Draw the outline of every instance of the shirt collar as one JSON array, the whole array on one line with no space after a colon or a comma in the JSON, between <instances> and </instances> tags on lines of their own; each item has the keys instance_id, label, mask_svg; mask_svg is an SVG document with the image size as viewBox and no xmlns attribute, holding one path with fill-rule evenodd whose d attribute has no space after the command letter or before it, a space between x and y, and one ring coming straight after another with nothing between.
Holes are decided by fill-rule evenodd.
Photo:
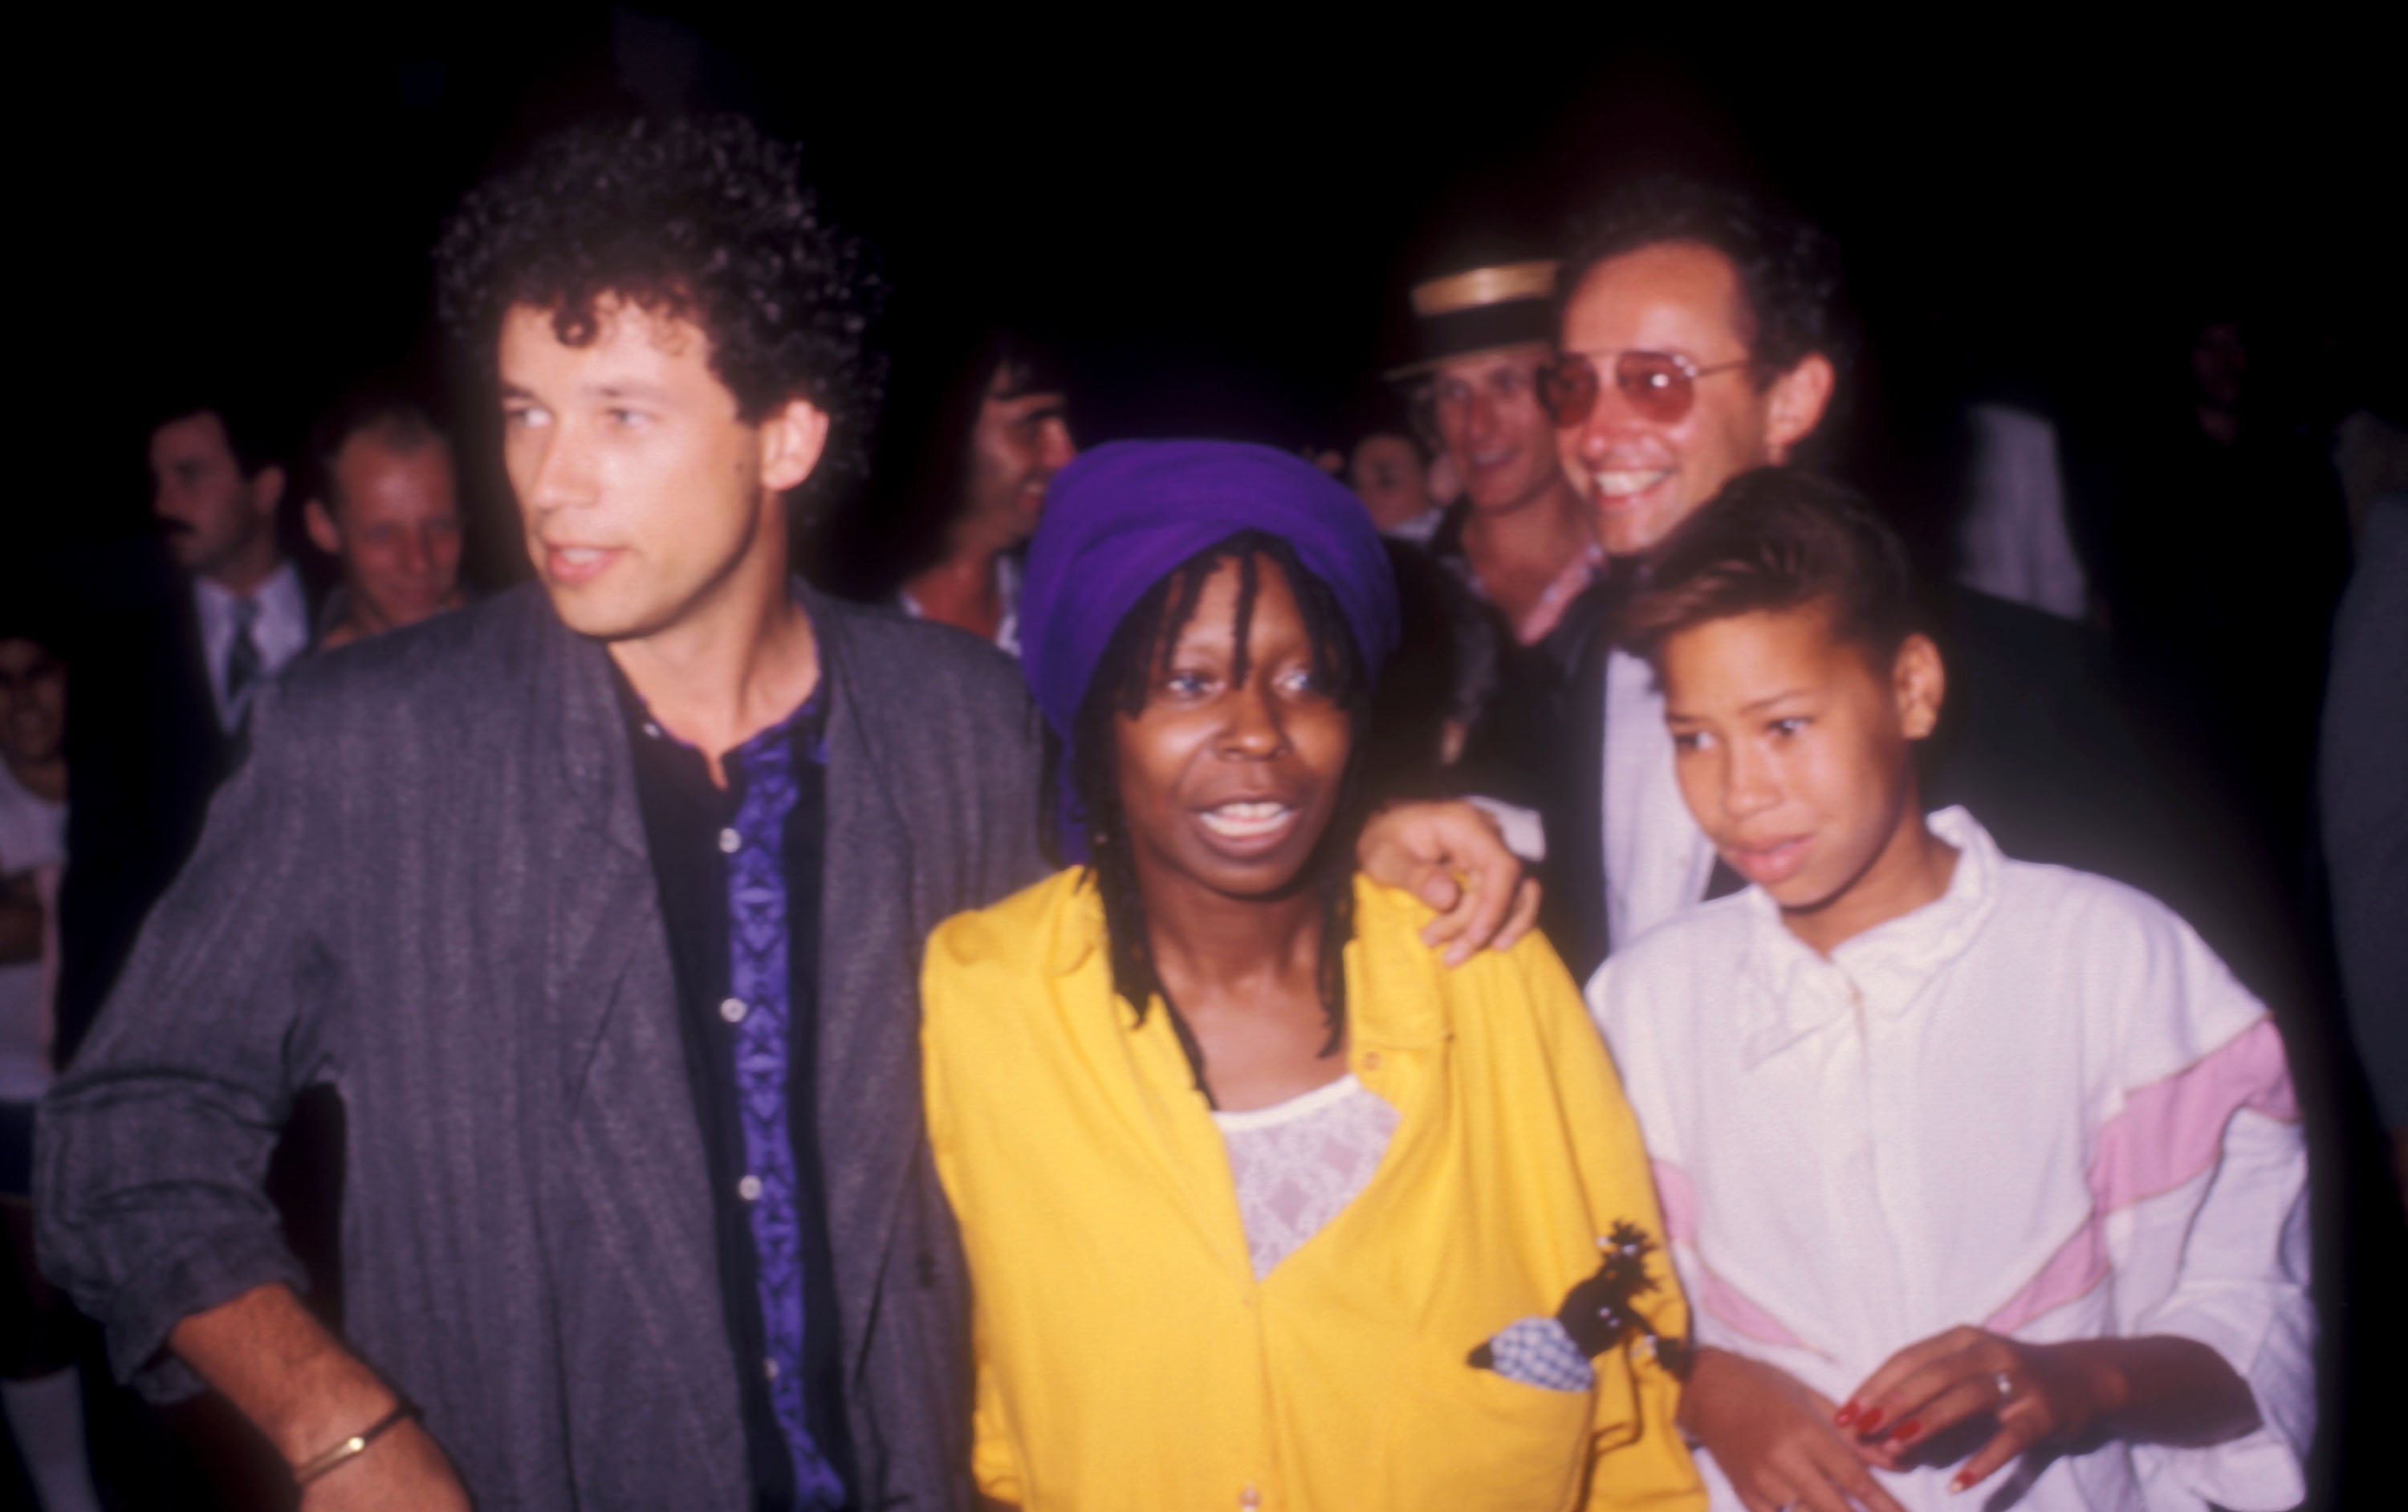
<instances>
[{"instance_id":1,"label":"shirt collar","mask_svg":"<svg viewBox=\"0 0 2408 1512\"><path fill-rule=\"evenodd\" d=\"M1418 926L1418 920L1393 918L1399 910L1419 910L1419 906L1356 874L1351 880L1354 891L1354 933L1346 947L1349 1036L1356 1048L1373 1045L1400 1049L1426 1048L1448 1037L1437 991L1425 981L1398 977L1399 970L1415 977L1447 969L1437 965L1437 952L1414 940L1417 953L1401 953L1393 959L1377 959L1367 953L1366 939L1387 939ZM1107 937L1102 903L1092 870L1082 866L1071 905L1057 913L1057 934L1047 943L1042 959L1048 971L1057 978L1068 977L1105 951Z\"/></svg>"},{"instance_id":2,"label":"shirt collar","mask_svg":"<svg viewBox=\"0 0 2408 1512\"><path fill-rule=\"evenodd\" d=\"M1796 936L1782 920L1777 904L1759 887L1747 889L1740 905L1751 917L1738 1011L1746 1063L1751 1068L1845 1017L1853 1006L1873 1018L1895 1018L1917 1000L1924 986L1965 949L1995 906L2002 859L1986 830L1961 806L1931 814L1927 821L1933 833L1958 852L1948 888L1940 898L1844 941L1827 961Z\"/></svg>"},{"instance_id":3,"label":"shirt collar","mask_svg":"<svg viewBox=\"0 0 2408 1512\"><path fill-rule=\"evenodd\" d=\"M740 768L751 755L778 738L798 738L808 743L812 760L824 763L825 754L825 712L831 701L828 690L833 678L833 660L821 638L820 671L812 690L797 706L748 738L727 755L727 765ZM621 715L634 738L662 741L690 750L699 750L651 719L648 706L616 662L606 654L605 658ZM796 578L792 589L796 604L804 603L800 578Z\"/></svg>"},{"instance_id":4,"label":"shirt collar","mask_svg":"<svg viewBox=\"0 0 2408 1512\"><path fill-rule=\"evenodd\" d=\"M259 610L253 629L254 637L283 636L285 632L297 629L306 640L308 626L307 601L296 567L286 558L250 596ZM193 579L197 606L209 625L231 624L240 597L212 578L195 575Z\"/></svg>"}]
</instances>

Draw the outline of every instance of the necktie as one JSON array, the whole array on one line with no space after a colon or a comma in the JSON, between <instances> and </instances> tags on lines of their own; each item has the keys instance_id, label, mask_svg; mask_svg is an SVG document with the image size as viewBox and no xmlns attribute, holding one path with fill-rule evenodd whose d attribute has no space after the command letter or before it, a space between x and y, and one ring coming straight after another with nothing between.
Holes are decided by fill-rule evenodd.
<instances>
[{"instance_id":1,"label":"necktie","mask_svg":"<svg viewBox=\"0 0 2408 1512\"><path fill-rule=\"evenodd\" d=\"M261 609L254 598L237 598L235 605L236 631L226 656L224 684L224 711L226 727L233 729L241 725L249 699L258 682L264 667L263 656L252 632Z\"/></svg>"}]
</instances>

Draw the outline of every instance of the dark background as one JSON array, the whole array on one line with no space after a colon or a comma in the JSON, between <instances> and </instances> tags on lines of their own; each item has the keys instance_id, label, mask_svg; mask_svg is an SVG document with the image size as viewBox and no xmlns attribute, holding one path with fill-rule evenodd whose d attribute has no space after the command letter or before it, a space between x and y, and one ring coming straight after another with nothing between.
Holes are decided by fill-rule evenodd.
<instances>
[{"instance_id":1,"label":"dark background","mask_svg":"<svg viewBox=\"0 0 2408 1512\"><path fill-rule=\"evenodd\" d=\"M88 474L37 506L38 529L79 537L141 526L140 407L119 402L157 371L200 358L255 369L299 419L358 371L435 362L426 249L464 187L542 130L600 107L736 107L804 143L838 212L879 243L900 302L968 298L1054 324L1079 360L1081 439L1185 430L1336 444L1398 335L1407 284L1464 249L1554 235L1569 208L1620 177L1666 166L1744 180L1838 233L1872 338L1856 448L1879 447L1930 389L1973 384L2027 393L2060 414L2107 413L2178 374L2202 311L2249 314L2254 368L2288 371L2315 409L2397 391L2403 308L2397 210L2402 134L2371 40L2339 29L2246 38L2195 29L2120 42L2002 11L1921 29L1765 31L1757 21L1692 10L1682 25L1644 25L1600 7L1559 16L1489 7L1355 22L1163 9L1079 21L1020 9L968 22L925 11L699 7L666 21L634 7L491 7L472 12L388 7L298 19L69 21L70 39L19 58L19 78L55 91L20 149L34 207L17 238L63 297L34 296L64 383L51 421L87 438ZM480 462L487 577L513 568L490 462Z\"/></svg>"},{"instance_id":2,"label":"dark background","mask_svg":"<svg viewBox=\"0 0 2408 1512\"><path fill-rule=\"evenodd\" d=\"M1337 446L1402 338L1407 285L1470 250L1548 245L1580 202L1637 173L1669 167L1748 184L1838 235L1867 332L1866 369L1839 460L1906 524L1948 504L1919 453L1967 397L2014 397L2057 418L2075 460L2121 448L2188 403L2191 338L2210 318L2247 323L2252 381L2285 431L2315 443L2358 406L2407 421L2408 307L2400 208L2404 148L2397 64L2371 34L2285 10L2281 35L2233 35L2195 15L2114 37L2005 7L1878 29L1786 28L1698 8L1656 22L1604 6L1561 14L1487 5L1349 21L1168 7L1079 20L1019 8L976 20L911 9L527 7L384 7L273 21L73 14L20 36L14 149L18 434L30 441L0 553L55 563L58 592L104 593L117 542L148 530L145 398L165 374L193 367L247 372L299 423L358 376L400 367L455 380L479 539L471 564L489 586L523 570L479 406L432 331L428 248L460 193L541 132L598 109L735 107L804 144L838 214L880 245L899 307L948 301L1051 324L1074 360L1073 418L1082 441L1186 432ZM2329 1301L2328 1476L2387 1470L2401 1254L2396 1224L2318 1257ZM2324 1231L2388 1199L2351 1066L2317 1049L2301 1065L2366 1170L2319 1167ZM2286 498L2205 526L2252 547L2292 532ZM2150 528L2189 529L2186 494L2164 489Z\"/></svg>"}]
</instances>

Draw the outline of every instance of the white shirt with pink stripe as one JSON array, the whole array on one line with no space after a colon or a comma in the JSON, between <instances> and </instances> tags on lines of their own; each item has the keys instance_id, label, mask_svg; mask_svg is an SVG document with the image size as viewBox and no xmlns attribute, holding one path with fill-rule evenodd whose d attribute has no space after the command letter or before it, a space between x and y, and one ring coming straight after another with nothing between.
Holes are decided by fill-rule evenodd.
<instances>
[{"instance_id":1,"label":"white shirt with pink stripe","mask_svg":"<svg viewBox=\"0 0 2408 1512\"><path fill-rule=\"evenodd\" d=\"M1950 808L1928 821L1961 854L1946 895L1819 956L1792 934L1757 888L1691 910L1617 951L1587 987L1653 1157L1669 1235L1703 1343L1769 1361L1839 1403L1897 1349L1963 1323L2034 1341L2178 1334L2215 1348L2255 1392L2264 1425L2244 1438L2200 1450L2121 1443L2014 1467L1966 1495L1951 1495L1946 1481L1981 1437L1881 1481L1908 1508L1985 1506L2006 1487L2016 1508L2290 1508L2301 1500L2315 1411L2303 1137L2281 1041L2267 1012L2183 921L2150 897L2100 877L2007 860L1968 812ZM1715 1507L1742 1505L1708 1456L1699 1457Z\"/></svg>"}]
</instances>

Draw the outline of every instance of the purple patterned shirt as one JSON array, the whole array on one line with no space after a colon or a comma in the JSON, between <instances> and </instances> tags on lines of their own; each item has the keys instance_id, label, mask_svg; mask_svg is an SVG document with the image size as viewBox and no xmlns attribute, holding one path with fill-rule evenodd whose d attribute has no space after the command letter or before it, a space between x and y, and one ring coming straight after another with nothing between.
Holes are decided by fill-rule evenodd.
<instances>
[{"instance_id":1,"label":"purple patterned shirt","mask_svg":"<svg viewBox=\"0 0 2408 1512\"><path fill-rule=\"evenodd\" d=\"M730 989L721 1015L732 1027L733 1069L745 1165L738 1194L746 1202L756 1262L770 1405L793 1458L798 1501L802 1506L839 1507L845 1501L844 1487L812 1439L807 1424L803 1266L806 1253L789 1118L788 1079L793 1013L789 955L792 934L782 850L786 825L796 802L798 745L809 759L824 763L824 744L795 739L796 727L816 719L817 693L803 706L731 753L729 765L742 767L742 791L733 823L719 835L726 858Z\"/></svg>"}]
</instances>

